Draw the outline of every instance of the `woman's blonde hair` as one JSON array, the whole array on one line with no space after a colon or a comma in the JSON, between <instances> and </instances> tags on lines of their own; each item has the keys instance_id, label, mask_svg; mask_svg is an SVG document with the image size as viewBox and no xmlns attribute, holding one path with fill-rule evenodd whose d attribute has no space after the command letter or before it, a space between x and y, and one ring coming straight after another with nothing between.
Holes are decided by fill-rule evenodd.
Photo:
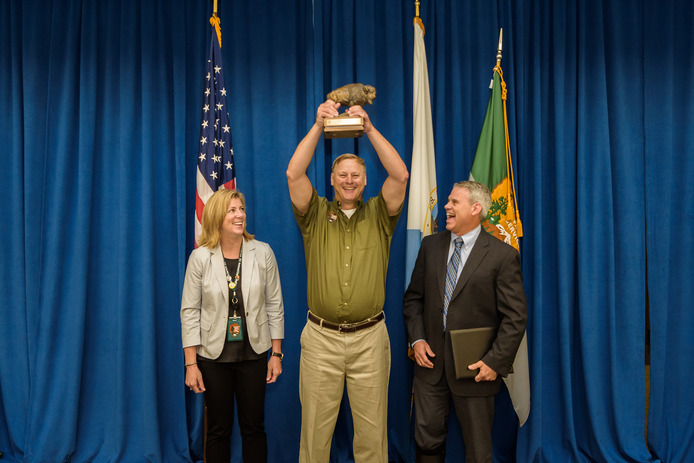
<instances>
[{"instance_id":1,"label":"woman's blonde hair","mask_svg":"<svg viewBox=\"0 0 694 463\"><path fill-rule=\"evenodd\" d=\"M202 231L198 241L198 246L204 246L210 248L216 247L220 242L221 237L220 232L221 227L225 218L230 201L235 198L239 199L243 207L246 208L245 198L243 194L236 190L220 189L213 194L208 200L204 207L202 219ZM253 240L254 236L247 232L244 224L243 238L247 241Z\"/></svg>"}]
</instances>

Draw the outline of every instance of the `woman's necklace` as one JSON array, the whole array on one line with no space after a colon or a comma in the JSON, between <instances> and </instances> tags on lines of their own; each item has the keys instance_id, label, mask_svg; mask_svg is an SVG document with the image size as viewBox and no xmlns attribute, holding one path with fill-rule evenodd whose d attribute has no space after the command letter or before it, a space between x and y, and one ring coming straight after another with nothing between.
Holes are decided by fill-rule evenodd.
<instances>
[{"instance_id":1,"label":"woman's necklace","mask_svg":"<svg viewBox=\"0 0 694 463\"><path fill-rule=\"evenodd\" d=\"M239 252L239 256L237 264L235 276L233 277L229 274L228 268L226 264L226 259L224 259L224 266L226 275L226 279L229 287L232 291L232 303L237 304L238 300L236 296L236 291L240 277L240 272L242 260L242 251L243 243L242 241Z\"/></svg>"}]
</instances>

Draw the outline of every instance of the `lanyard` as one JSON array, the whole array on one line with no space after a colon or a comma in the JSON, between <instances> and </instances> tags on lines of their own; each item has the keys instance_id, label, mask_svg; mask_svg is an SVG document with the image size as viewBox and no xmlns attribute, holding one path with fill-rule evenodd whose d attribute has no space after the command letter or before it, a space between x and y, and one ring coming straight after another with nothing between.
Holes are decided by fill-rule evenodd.
<instances>
[{"instance_id":1,"label":"lanyard","mask_svg":"<svg viewBox=\"0 0 694 463\"><path fill-rule=\"evenodd\" d=\"M243 241L240 248L239 255L235 276L232 278L227 268L226 259L223 259L226 276L226 278L228 285L232 292L232 297L231 301L234 307L234 317L236 317L236 308L238 305L238 299L236 293L238 285L240 278L240 273L242 258L242 253Z\"/></svg>"}]
</instances>

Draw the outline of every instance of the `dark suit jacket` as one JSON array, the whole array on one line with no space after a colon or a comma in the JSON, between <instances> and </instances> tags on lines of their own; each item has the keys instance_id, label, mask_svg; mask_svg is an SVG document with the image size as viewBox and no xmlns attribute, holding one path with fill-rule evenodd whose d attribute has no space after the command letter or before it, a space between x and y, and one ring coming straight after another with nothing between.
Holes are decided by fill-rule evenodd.
<instances>
[{"instance_id":1,"label":"dark suit jacket","mask_svg":"<svg viewBox=\"0 0 694 463\"><path fill-rule=\"evenodd\" d=\"M448 307L447 332L443 332L443 299L447 261L451 235L448 230L423 238L410 282L404 297L403 311L409 342L421 339L426 340L436 356L432 360L435 368L429 369L415 365L415 376L431 385L437 383L445 370L450 389L455 394L467 396L486 396L495 394L499 390L501 378L508 374L525 331L527 319L527 309L520 265L519 253L511 246L506 244L482 230L462 270ZM497 327L497 336L490 351L481 360L500 375L496 381L475 383L474 379L456 380L449 330L479 327Z\"/></svg>"}]
</instances>

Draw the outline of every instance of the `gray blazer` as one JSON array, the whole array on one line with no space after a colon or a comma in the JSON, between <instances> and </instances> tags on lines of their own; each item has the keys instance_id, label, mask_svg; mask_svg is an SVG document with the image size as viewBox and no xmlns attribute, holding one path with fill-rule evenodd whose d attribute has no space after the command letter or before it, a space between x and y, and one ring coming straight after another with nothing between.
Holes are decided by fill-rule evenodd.
<instances>
[{"instance_id":1,"label":"gray blazer","mask_svg":"<svg viewBox=\"0 0 694 463\"><path fill-rule=\"evenodd\" d=\"M212 249L200 246L191 253L186 270L180 311L183 347L198 346L197 353L205 358L216 359L221 353L225 342L229 304L229 292L221 249L219 246ZM242 293L249 341L255 353L261 353L271 349L271 339L284 339L284 310L279 273L274 253L267 243L252 240L243 242L242 257Z\"/></svg>"}]
</instances>

